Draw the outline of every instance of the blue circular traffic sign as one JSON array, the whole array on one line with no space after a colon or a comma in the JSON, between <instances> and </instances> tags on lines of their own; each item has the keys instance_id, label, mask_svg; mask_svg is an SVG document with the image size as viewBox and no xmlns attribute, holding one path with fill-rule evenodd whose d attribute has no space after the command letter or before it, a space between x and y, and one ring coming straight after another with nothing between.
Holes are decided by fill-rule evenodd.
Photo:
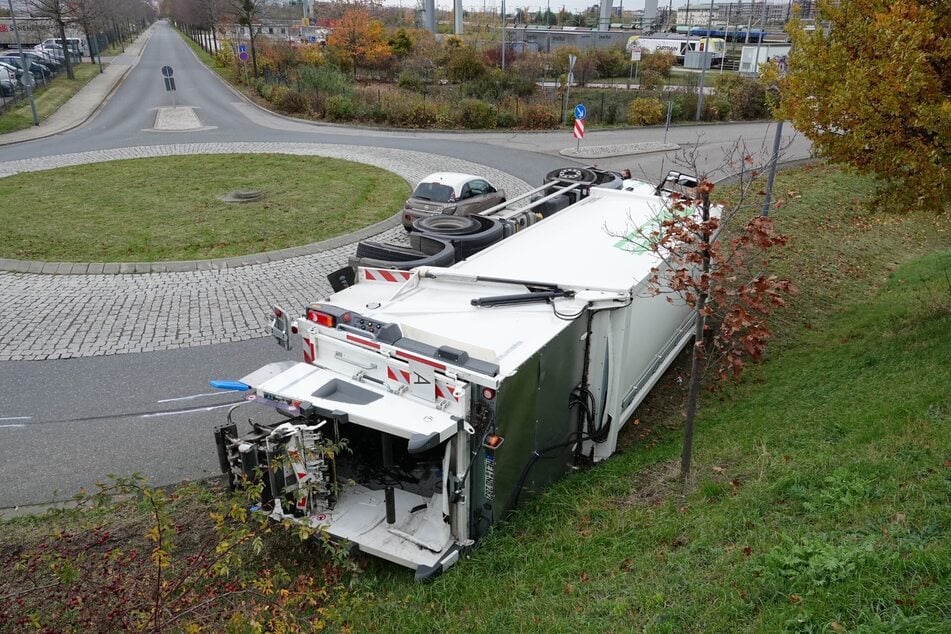
<instances>
[{"instance_id":1,"label":"blue circular traffic sign","mask_svg":"<svg viewBox=\"0 0 951 634\"><path fill-rule=\"evenodd\" d=\"M574 110L574 117L577 119L582 119L582 120L586 118L586 107L582 104L577 104Z\"/></svg>"}]
</instances>

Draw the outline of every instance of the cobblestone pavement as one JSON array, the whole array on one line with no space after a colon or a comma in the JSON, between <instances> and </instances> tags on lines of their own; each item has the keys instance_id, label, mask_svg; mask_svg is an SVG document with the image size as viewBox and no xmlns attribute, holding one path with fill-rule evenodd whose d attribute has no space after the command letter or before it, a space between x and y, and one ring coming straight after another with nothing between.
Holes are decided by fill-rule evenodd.
<instances>
[{"instance_id":1,"label":"cobblestone pavement","mask_svg":"<svg viewBox=\"0 0 951 634\"><path fill-rule=\"evenodd\" d=\"M325 275L345 265L354 248L353 241L317 253L270 262L218 269L211 260L204 269L184 272L53 275L0 271L0 360L42 360L163 350L244 340L263 336L271 304L278 303L293 312L331 292ZM395 173L413 184L431 171L459 171L483 175L512 195L529 190L528 184L492 168L449 157L395 149L336 145L281 143L224 143L134 147L0 163L0 178L17 173L114 160L186 154L231 153L275 153L324 156L370 164ZM398 224L373 237L377 240L392 241L402 238L403 230Z\"/></svg>"}]
</instances>

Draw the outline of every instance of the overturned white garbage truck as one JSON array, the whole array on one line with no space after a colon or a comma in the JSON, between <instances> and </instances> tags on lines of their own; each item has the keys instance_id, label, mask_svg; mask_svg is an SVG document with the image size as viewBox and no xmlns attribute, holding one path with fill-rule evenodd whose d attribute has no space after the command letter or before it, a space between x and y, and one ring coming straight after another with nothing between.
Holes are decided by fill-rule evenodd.
<instances>
[{"instance_id":1,"label":"overturned white garbage truck","mask_svg":"<svg viewBox=\"0 0 951 634\"><path fill-rule=\"evenodd\" d=\"M240 380L234 388L249 390L247 400L276 408L287 417L274 424L253 423L250 433L240 433L234 420L216 430L220 466L234 484L246 477L263 480L263 507L275 517L308 523L360 550L415 569L417 579L428 579L450 566L518 502L581 465L611 456L621 427L692 335L693 312L682 303L650 292L647 281L658 257L620 236L649 227L666 208L669 184L692 184L689 178L673 173L658 187L627 180L622 190L592 188L586 198L448 268L423 267L410 270L359 268L353 285L309 306L293 320L277 307L271 330L281 339L300 336L304 360L270 363Z\"/></svg>"}]
</instances>

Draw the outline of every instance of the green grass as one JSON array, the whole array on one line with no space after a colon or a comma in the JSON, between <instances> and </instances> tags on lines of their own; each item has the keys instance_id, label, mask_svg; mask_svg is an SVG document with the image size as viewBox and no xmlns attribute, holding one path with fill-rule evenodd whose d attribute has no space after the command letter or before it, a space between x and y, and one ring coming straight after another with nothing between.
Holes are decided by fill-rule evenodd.
<instances>
[{"instance_id":1,"label":"green grass","mask_svg":"<svg viewBox=\"0 0 951 634\"><path fill-rule=\"evenodd\" d=\"M407 183L394 174L360 164L317 157L278 155L202 155L117 161L22 174L0 179L0 225L0 257L36 260L94 262L183 260L227 257L301 245L344 234L394 215L410 193ZM222 203L215 196L239 189L259 189L266 195L258 201L239 204Z\"/></svg>"},{"instance_id":2,"label":"green grass","mask_svg":"<svg viewBox=\"0 0 951 634\"><path fill-rule=\"evenodd\" d=\"M778 324L781 340L768 361L719 394L704 396L695 444L695 488L684 494L675 478L680 442L677 415L652 421L642 407L640 426L628 428L625 452L591 470L566 479L491 535L473 554L431 585L416 585L405 571L373 561L364 580L368 603L350 615L354 631L427 632L626 632L841 631L943 631L951 613L951 549L947 540L951 411L951 258L947 214L915 217L863 210L860 204L869 182L825 167L782 174L776 192L805 192L775 213L778 225L794 237L779 266L793 272L804 292Z\"/></svg>"},{"instance_id":3,"label":"green grass","mask_svg":"<svg viewBox=\"0 0 951 634\"><path fill-rule=\"evenodd\" d=\"M74 65L74 71L75 79L71 80L66 77L65 70L58 76L45 86L39 87L34 91L34 99L39 119L43 121L55 112L73 96L87 83L100 73L98 65L84 63ZM29 100L24 99L20 105L10 110L0 114L0 134L29 128L33 126L32 112Z\"/></svg>"}]
</instances>

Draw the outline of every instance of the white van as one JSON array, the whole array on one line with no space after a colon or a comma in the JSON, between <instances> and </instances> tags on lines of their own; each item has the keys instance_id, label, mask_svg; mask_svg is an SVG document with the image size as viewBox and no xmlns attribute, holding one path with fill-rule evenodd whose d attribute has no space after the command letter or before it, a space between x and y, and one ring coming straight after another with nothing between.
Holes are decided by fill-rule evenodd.
<instances>
[{"instance_id":1,"label":"white van","mask_svg":"<svg viewBox=\"0 0 951 634\"><path fill-rule=\"evenodd\" d=\"M85 42L80 38L66 38L69 48L75 53L85 55L86 51ZM61 46L63 42L58 38L49 38L42 42L41 46L45 48L51 45L56 45Z\"/></svg>"}]
</instances>

